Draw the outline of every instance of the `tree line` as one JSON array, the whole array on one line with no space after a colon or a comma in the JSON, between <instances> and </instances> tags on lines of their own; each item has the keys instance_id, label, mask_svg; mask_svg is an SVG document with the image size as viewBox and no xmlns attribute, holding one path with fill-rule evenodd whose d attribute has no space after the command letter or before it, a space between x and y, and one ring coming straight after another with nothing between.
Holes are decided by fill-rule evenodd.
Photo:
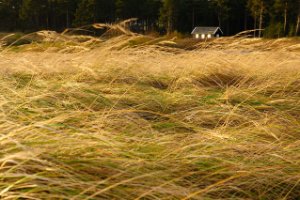
<instances>
[{"instance_id":1,"label":"tree line","mask_svg":"<svg viewBox=\"0 0 300 200\"><path fill-rule=\"evenodd\" d=\"M265 29L264 35L271 37L294 36L299 35L300 23L300 0L0 0L0 27L1 31L32 31L44 29L60 31L66 28L79 27L94 23L113 23L130 18L139 18L138 24L143 27L144 31L149 32L154 31L162 33L171 33L175 31L183 33L189 33L196 26L220 26L227 36L246 30L253 29ZM262 36L262 31L258 31L258 36Z\"/></svg>"}]
</instances>

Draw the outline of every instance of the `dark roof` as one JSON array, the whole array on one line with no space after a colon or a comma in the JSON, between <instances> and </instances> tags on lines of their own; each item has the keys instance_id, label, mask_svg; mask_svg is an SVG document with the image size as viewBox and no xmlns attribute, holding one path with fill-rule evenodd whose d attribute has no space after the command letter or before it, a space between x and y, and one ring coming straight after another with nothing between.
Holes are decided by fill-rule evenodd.
<instances>
[{"instance_id":1,"label":"dark roof","mask_svg":"<svg viewBox=\"0 0 300 200\"><path fill-rule=\"evenodd\" d=\"M192 34L216 34L219 29L222 33L223 33L220 27L195 27L193 31L192 30Z\"/></svg>"}]
</instances>

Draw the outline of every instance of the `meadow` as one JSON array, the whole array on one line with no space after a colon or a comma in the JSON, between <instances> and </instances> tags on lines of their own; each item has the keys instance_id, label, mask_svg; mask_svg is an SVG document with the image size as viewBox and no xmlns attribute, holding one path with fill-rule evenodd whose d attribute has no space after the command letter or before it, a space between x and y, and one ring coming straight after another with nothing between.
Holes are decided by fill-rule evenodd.
<instances>
[{"instance_id":1,"label":"meadow","mask_svg":"<svg viewBox=\"0 0 300 200\"><path fill-rule=\"evenodd\" d=\"M134 35L121 35L108 39L75 36L71 39L66 36L55 36L51 39L20 45L7 45L1 48L0 58L0 197L4 200L27 199L93 200L102 199L143 200L152 199L173 200L177 199L188 200L245 200L296 200L300 198L300 38L275 40L244 38L223 38L202 42L172 38L156 38Z\"/></svg>"}]
</instances>

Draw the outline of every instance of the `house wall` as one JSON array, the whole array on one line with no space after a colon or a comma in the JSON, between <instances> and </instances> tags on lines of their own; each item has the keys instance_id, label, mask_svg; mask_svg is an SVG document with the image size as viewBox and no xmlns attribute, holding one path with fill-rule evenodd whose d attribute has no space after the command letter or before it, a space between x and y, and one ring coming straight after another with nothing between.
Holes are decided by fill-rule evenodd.
<instances>
[{"instance_id":1,"label":"house wall","mask_svg":"<svg viewBox=\"0 0 300 200\"><path fill-rule=\"evenodd\" d=\"M195 34L192 36L196 39L208 39L215 38L215 35L211 34Z\"/></svg>"}]
</instances>

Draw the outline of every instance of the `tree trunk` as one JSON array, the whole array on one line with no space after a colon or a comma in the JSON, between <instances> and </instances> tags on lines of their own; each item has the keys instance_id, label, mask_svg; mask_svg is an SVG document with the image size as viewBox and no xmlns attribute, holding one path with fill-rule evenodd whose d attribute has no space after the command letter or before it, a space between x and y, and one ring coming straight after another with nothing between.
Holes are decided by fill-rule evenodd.
<instances>
[{"instance_id":1,"label":"tree trunk","mask_svg":"<svg viewBox=\"0 0 300 200\"><path fill-rule=\"evenodd\" d=\"M170 35L171 33L171 20L170 16L168 16L167 23L167 34Z\"/></svg>"},{"instance_id":2,"label":"tree trunk","mask_svg":"<svg viewBox=\"0 0 300 200\"><path fill-rule=\"evenodd\" d=\"M264 5L262 1L260 10L259 25L259 37L263 36L262 35L262 29L263 23L263 19Z\"/></svg>"},{"instance_id":3,"label":"tree trunk","mask_svg":"<svg viewBox=\"0 0 300 200\"><path fill-rule=\"evenodd\" d=\"M172 11L173 8L170 9L172 10L169 10L169 12L167 18L168 16L167 29L167 34L170 35L173 31L173 9Z\"/></svg>"},{"instance_id":4,"label":"tree trunk","mask_svg":"<svg viewBox=\"0 0 300 200\"><path fill-rule=\"evenodd\" d=\"M219 27L223 26L222 25L221 20L221 13L218 13L218 14Z\"/></svg>"},{"instance_id":5,"label":"tree trunk","mask_svg":"<svg viewBox=\"0 0 300 200\"><path fill-rule=\"evenodd\" d=\"M287 21L288 6L288 2L286 0L285 4L284 15L284 35L286 35Z\"/></svg>"},{"instance_id":6,"label":"tree trunk","mask_svg":"<svg viewBox=\"0 0 300 200\"><path fill-rule=\"evenodd\" d=\"M50 28L49 17L50 19L50 3L51 2L47 1L46 12L47 13L46 16L46 22L47 30L51 29Z\"/></svg>"},{"instance_id":7,"label":"tree trunk","mask_svg":"<svg viewBox=\"0 0 300 200\"><path fill-rule=\"evenodd\" d=\"M244 22L244 30L247 30L248 28L248 20L247 22L248 18L248 14L246 9L245 8Z\"/></svg>"},{"instance_id":8,"label":"tree trunk","mask_svg":"<svg viewBox=\"0 0 300 200\"><path fill-rule=\"evenodd\" d=\"M255 11L254 22L254 29L257 29L257 18L256 13ZM254 37L256 37L256 31L254 31Z\"/></svg>"},{"instance_id":9,"label":"tree trunk","mask_svg":"<svg viewBox=\"0 0 300 200\"><path fill-rule=\"evenodd\" d=\"M50 29L49 26L49 13L47 13L46 21L46 25L48 30Z\"/></svg>"},{"instance_id":10,"label":"tree trunk","mask_svg":"<svg viewBox=\"0 0 300 200\"><path fill-rule=\"evenodd\" d=\"M35 14L34 19L35 17L35 25L34 29L39 29L40 27L39 26L40 22L39 24L39 18L38 14Z\"/></svg>"},{"instance_id":11,"label":"tree trunk","mask_svg":"<svg viewBox=\"0 0 300 200\"><path fill-rule=\"evenodd\" d=\"M195 8L193 7L192 20L192 28L196 27L195 26Z\"/></svg>"},{"instance_id":12,"label":"tree trunk","mask_svg":"<svg viewBox=\"0 0 300 200\"><path fill-rule=\"evenodd\" d=\"M299 28L300 30L300 12L298 15L297 23L296 27L295 36L299 36L298 35L300 31Z\"/></svg>"},{"instance_id":13,"label":"tree trunk","mask_svg":"<svg viewBox=\"0 0 300 200\"><path fill-rule=\"evenodd\" d=\"M67 8L66 17L66 28L69 28L70 24L69 12L69 8Z\"/></svg>"}]
</instances>

